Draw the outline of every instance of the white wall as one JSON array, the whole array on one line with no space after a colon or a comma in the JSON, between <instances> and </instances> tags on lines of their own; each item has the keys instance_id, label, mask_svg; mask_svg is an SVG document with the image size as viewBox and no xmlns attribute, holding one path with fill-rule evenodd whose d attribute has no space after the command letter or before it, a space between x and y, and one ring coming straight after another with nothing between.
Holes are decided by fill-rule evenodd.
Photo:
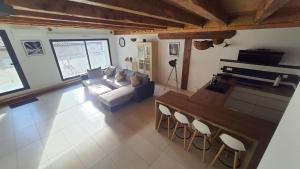
<instances>
[{"instance_id":1,"label":"white wall","mask_svg":"<svg viewBox=\"0 0 300 169\"><path fill-rule=\"evenodd\" d=\"M300 137L299 133L300 125L299 121L300 117L300 112L299 114L300 107L299 103L300 97L300 86L298 86L284 114L277 128L261 161L257 169L299 169L300 163L299 165L300 154L299 156L300 148Z\"/></svg>"},{"instance_id":2,"label":"white wall","mask_svg":"<svg viewBox=\"0 0 300 169\"><path fill-rule=\"evenodd\" d=\"M295 65L300 66L300 28L282 28L280 29L275 29L245 30L237 31L237 34L233 38L226 41L232 44L230 47L225 48L221 45L202 51L196 49L192 47L191 55L190 70L188 86L188 90L195 91L208 82L214 73L216 73L219 67L219 61L221 58L230 59L236 59L238 55L238 51L241 49L249 49L264 48L277 50L286 52L281 64ZM127 35L122 37L124 37L126 41L126 46L122 48L118 45L118 39L123 36L115 36L117 54L119 58L119 63L121 67L125 57L138 55L135 43L131 42L130 37L138 38L139 41L144 38L150 41L158 41L158 62L159 82L164 83L167 78L169 71L168 61L175 58L168 56L168 42L180 42L180 53L178 65L179 77L181 77L182 60L183 56L184 40L159 40L157 35Z\"/></svg>"},{"instance_id":3,"label":"white wall","mask_svg":"<svg viewBox=\"0 0 300 169\"><path fill-rule=\"evenodd\" d=\"M1 96L0 99L1 99L22 93L51 86L62 82L59 73L49 41L49 39L77 39L100 38L109 38L110 42L112 60L113 64L117 64L118 62L115 51L114 40L113 35L110 34L110 31L106 30L95 30L81 29L59 28L54 28L50 33L46 27L16 26L18 25L0 25L0 30L5 30L7 34L22 68L31 89L9 95ZM45 55L41 56L27 57L22 45L21 40L41 40L45 51Z\"/></svg>"}]
</instances>

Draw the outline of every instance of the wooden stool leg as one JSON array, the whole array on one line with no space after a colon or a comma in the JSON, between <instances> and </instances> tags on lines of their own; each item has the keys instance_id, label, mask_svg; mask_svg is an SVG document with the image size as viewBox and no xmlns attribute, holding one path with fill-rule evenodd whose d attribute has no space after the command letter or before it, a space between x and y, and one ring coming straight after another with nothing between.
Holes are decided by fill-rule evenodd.
<instances>
[{"instance_id":1,"label":"wooden stool leg","mask_svg":"<svg viewBox=\"0 0 300 169\"><path fill-rule=\"evenodd\" d=\"M203 145L203 154L202 159L204 163L205 160L206 146L206 144L207 136L205 135L204 134Z\"/></svg>"},{"instance_id":2,"label":"wooden stool leg","mask_svg":"<svg viewBox=\"0 0 300 169\"><path fill-rule=\"evenodd\" d=\"M185 150L186 140L186 125L184 125L184 148Z\"/></svg>"},{"instance_id":3,"label":"wooden stool leg","mask_svg":"<svg viewBox=\"0 0 300 169\"><path fill-rule=\"evenodd\" d=\"M175 126L175 128L172 135L171 140L172 141L173 140L178 126L179 122L177 122Z\"/></svg>"},{"instance_id":4,"label":"wooden stool leg","mask_svg":"<svg viewBox=\"0 0 300 169\"><path fill-rule=\"evenodd\" d=\"M208 167L214 166L213 165L217 159L218 157L222 152L225 147L225 145L223 144L216 155L212 161L209 165Z\"/></svg>"},{"instance_id":5,"label":"wooden stool leg","mask_svg":"<svg viewBox=\"0 0 300 169\"><path fill-rule=\"evenodd\" d=\"M159 129L163 118L163 114L161 114L159 122L157 128L158 131Z\"/></svg>"},{"instance_id":6,"label":"wooden stool leg","mask_svg":"<svg viewBox=\"0 0 300 169\"><path fill-rule=\"evenodd\" d=\"M197 131L195 130L192 137L187 149L187 151L189 151L192 144L194 140L197 133Z\"/></svg>"},{"instance_id":7,"label":"wooden stool leg","mask_svg":"<svg viewBox=\"0 0 300 169\"><path fill-rule=\"evenodd\" d=\"M238 153L239 152L235 151L234 160L233 169L236 169L238 157Z\"/></svg>"},{"instance_id":8,"label":"wooden stool leg","mask_svg":"<svg viewBox=\"0 0 300 169\"><path fill-rule=\"evenodd\" d=\"M170 116L167 117L168 123L168 139L170 136Z\"/></svg>"}]
</instances>

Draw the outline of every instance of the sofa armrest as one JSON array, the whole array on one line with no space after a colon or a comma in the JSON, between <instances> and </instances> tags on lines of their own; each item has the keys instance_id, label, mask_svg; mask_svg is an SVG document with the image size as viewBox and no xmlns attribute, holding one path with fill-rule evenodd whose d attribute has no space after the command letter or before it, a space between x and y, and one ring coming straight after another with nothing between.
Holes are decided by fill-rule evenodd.
<instances>
[{"instance_id":1,"label":"sofa armrest","mask_svg":"<svg viewBox=\"0 0 300 169\"><path fill-rule=\"evenodd\" d=\"M136 102L138 102L142 101L147 98L153 96L155 85L156 84L152 81L149 82L149 83L136 87L135 86L134 94L134 98Z\"/></svg>"}]
</instances>

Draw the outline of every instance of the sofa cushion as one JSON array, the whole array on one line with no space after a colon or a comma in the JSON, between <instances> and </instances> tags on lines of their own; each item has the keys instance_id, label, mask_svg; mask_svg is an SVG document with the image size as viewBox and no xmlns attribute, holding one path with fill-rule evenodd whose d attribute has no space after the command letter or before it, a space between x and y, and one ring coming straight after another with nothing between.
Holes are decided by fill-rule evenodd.
<instances>
[{"instance_id":1,"label":"sofa cushion","mask_svg":"<svg viewBox=\"0 0 300 169\"><path fill-rule=\"evenodd\" d=\"M140 86L141 80L140 79L136 74L135 72L134 75L133 73L130 79L131 81L131 85L134 87L138 86L139 84Z\"/></svg>"},{"instance_id":2,"label":"sofa cushion","mask_svg":"<svg viewBox=\"0 0 300 169\"><path fill-rule=\"evenodd\" d=\"M96 96L107 93L108 92L112 91L112 89L104 85L100 84L96 85L92 85L87 87L89 94L93 95L91 96Z\"/></svg>"},{"instance_id":3,"label":"sofa cushion","mask_svg":"<svg viewBox=\"0 0 300 169\"><path fill-rule=\"evenodd\" d=\"M87 70L87 74L89 79L93 79L102 78L103 74L103 70L102 72L101 67L98 68Z\"/></svg>"},{"instance_id":4,"label":"sofa cushion","mask_svg":"<svg viewBox=\"0 0 300 169\"><path fill-rule=\"evenodd\" d=\"M97 97L99 101L108 106L111 107L119 105L125 103L133 98L134 92L134 88L130 85L128 85L124 87L121 87L110 92L100 95Z\"/></svg>"},{"instance_id":5,"label":"sofa cushion","mask_svg":"<svg viewBox=\"0 0 300 169\"><path fill-rule=\"evenodd\" d=\"M139 78L141 82L142 85L147 84L150 80L147 74L144 74L139 72L135 72L135 73Z\"/></svg>"},{"instance_id":6,"label":"sofa cushion","mask_svg":"<svg viewBox=\"0 0 300 169\"><path fill-rule=\"evenodd\" d=\"M108 77L113 77L115 74L115 68L113 67L107 67L104 72L104 74Z\"/></svg>"},{"instance_id":7,"label":"sofa cushion","mask_svg":"<svg viewBox=\"0 0 300 169\"><path fill-rule=\"evenodd\" d=\"M103 79L104 80L106 84L114 88L118 88L129 85L131 83L127 81L119 81L121 82L116 81L114 77L107 78L105 75Z\"/></svg>"},{"instance_id":8,"label":"sofa cushion","mask_svg":"<svg viewBox=\"0 0 300 169\"><path fill-rule=\"evenodd\" d=\"M124 71L120 70L117 70L117 72L115 76L115 80L118 82L124 81L125 80L125 76Z\"/></svg>"},{"instance_id":9,"label":"sofa cushion","mask_svg":"<svg viewBox=\"0 0 300 169\"><path fill-rule=\"evenodd\" d=\"M92 85L99 84L103 83L102 79L98 78L99 79L93 79L83 80L82 83L84 87L87 87Z\"/></svg>"}]
</instances>

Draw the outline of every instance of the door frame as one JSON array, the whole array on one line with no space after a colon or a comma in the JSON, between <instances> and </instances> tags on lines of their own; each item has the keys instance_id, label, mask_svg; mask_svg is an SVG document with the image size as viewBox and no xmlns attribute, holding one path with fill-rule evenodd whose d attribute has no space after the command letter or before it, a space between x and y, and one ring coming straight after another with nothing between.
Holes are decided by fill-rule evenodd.
<instances>
[{"instance_id":1,"label":"door frame","mask_svg":"<svg viewBox=\"0 0 300 169\"><path fill-rule=\"evenodd\" d=\"M3 92L5 93L0 93L0 97L1 96L17 92L22 91L28 89L30 89L30 87L28 83L24 73L19 62L11 44L5 30L0 30L0 35L10 57L14 66L21 81L23 85L23 88L17 89L11 91Z\"/></svg>"}]
</instances>

